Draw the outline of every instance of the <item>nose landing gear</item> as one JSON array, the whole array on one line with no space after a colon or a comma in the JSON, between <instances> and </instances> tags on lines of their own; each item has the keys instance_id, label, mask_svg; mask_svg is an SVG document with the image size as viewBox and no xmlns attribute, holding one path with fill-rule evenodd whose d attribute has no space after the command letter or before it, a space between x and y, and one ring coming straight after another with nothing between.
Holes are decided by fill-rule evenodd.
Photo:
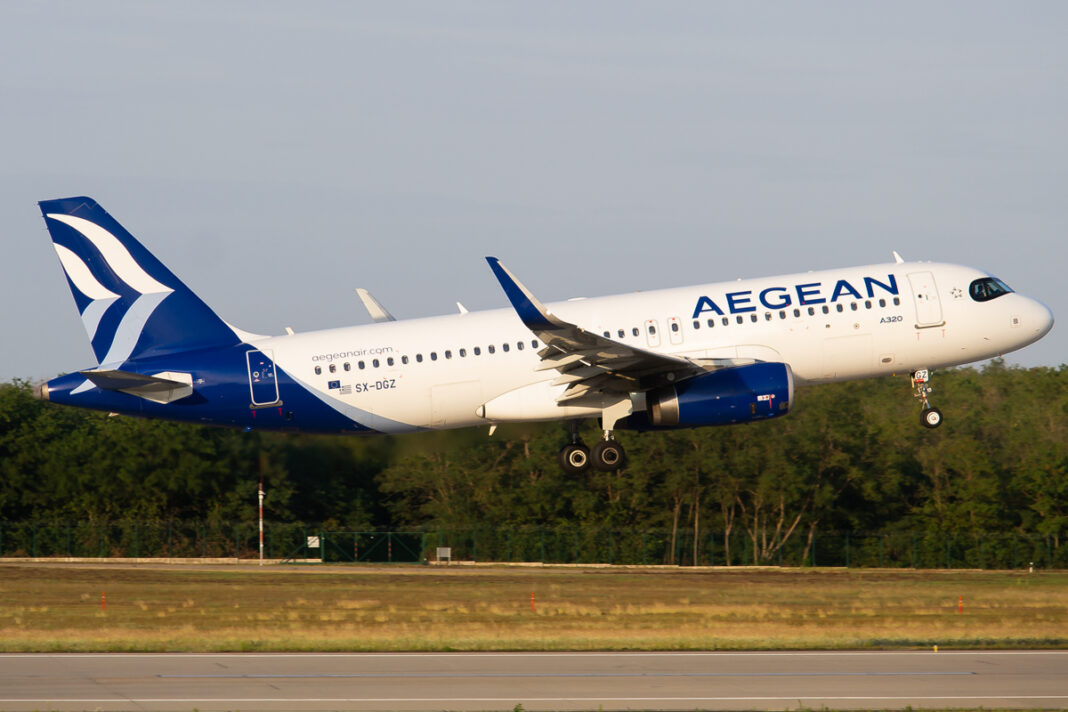
<instances>
[{"instance_id":1,"label":"nose landing gear","mask_svg":"<svg viewBox=\"0 0 1068 712\"><path fill-rule=\"evenodd\" d=\"M922 425L927 428L932 429L939 427L942 423L943 417L940 410L930 405L928 395L933 389L929 386L930 376L929 370L923 369L911 373L911 380L914 391L914 397L920 400L922 407L920 420Z\"/></svg>"}]
</instances>

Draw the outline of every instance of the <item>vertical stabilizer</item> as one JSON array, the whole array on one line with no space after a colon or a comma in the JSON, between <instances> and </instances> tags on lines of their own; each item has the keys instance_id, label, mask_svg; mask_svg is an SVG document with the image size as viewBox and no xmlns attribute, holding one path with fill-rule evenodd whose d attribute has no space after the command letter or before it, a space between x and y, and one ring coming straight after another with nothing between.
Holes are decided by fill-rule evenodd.
<instances>
[{"instance_id":1,"label":"vertical stabilizer","mask_svg":"<svg viewBox=\"0 0 1068 712\"><path fill-rule=\"evenodd\" d=\"M128 360L202 348L231 346L241 342L234 331L139 242L90 197L75 197L39 202L42 213L98 362L104 365L117 366Z\"/></svg>"}]
</instances>

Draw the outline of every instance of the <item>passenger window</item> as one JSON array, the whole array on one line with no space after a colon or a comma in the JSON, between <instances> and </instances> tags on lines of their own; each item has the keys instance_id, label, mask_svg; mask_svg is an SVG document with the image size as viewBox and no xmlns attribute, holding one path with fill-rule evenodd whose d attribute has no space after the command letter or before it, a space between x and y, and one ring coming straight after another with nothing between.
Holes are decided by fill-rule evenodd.
<instances>
[{"instance_id":1,"label":"passenger window","mask_svg":"<svg viewBox=\"0 0 1068 712\"><path fill-rule=\"evenodd\" d=\"M380 363L378 359L373 359L372 364L374 368L378 368L380 365Z\"/></svg>"},{"instance_id":2,"label":"passenger window","mask_svg":"<svg viewBox=\"0 0 1068 712\"><path fill-rule=\"evenodd\" d=\"M617 331L618 338L624 338L625 336L625 332L622 328Z\"/></svg>"},{"instance_id":3,"label":"passenger window","mask_svg":"<svg viewBox=\"0 0 1068 712\"><path fill-rule=\"evenodd\" d=\"M815 308L810 306L809 308L808 306L808 313L811 317L812 316L815 314Z\"/></svg>"},{"instance_id":4,"label":"passenger window","mask_svg":"<svg viewBox=\"0 0 1068 712\"><path fill-rule=\"evenodd\" d=\"M459 356L462 358L466 357L466 349L464 348L460 348L459 351Z\"/></svg>"},{"instance_id":5,"label":"passenger window","mask_svg":"<svg viewBox=\"0 0 1068 712\"><path fill-rule=\"evenodd\" d=\"M507 353L510 349L510 348L509 344L506 342L502 344L502 350Z\"/></svg>"},{"instance_id":6,"label":"passenger window","mask_svg":"<svg viewBox=\"0 0 1068 712\"><path fill-rule=\"evenodd\" d=\"M830 311L828 306L827 305L823 305L825 306L822 306L822 313L824 314L828 314L829 312Z\"/></svg>"},{"instance_id":7,"label":"passenger window","mask_svg":"<svg viewBox=\"0 0 1068 712\"><path fill-rule=\"evenodd\" d=\"M419 363L423 362L423 358L422 354L417 354L416 357L416 361Z\"/></svg>"},{"instance_id":8,"label":"passenger window","mask_svg":"<svg viewBox=\"0 0 1068 712\"><path fill-rule=\"evenodd\" d=\"M494 354L495 352L495 346L493 345L488 345L487 350L489 354Z\"/></svg>"},{"instance_id":9,"label":"passenger window","mask_svg":"<svg viewBox=\"0 0 1068 712\"><path fill-rule=\"evenodd\" d=\"M351 365L348 361L343 364L343 370L347 372L351 370Z\"/></svg>"},{"instance_id":10,"label":"passenger window","mask_svg":"<svg viewBox=\"0 0 1068 712\"><path fill-rule=\"evenodd\" d=\"M757 314L754 313L750 315L750 318L751 322L755 323L759 320Z\"/></svg>"},{"instance_id":11,"label":"passenger window","mask_svg":"<svg viewBox=\"0 0 1068 712\"><path fill-rule=\"evenodd\" d=\"M700 327L700 321L698 320L694 320L693 322L693 326L695 330L699 329Z\"/></svg>"},{"instance_id":12,"label":"passenger window","mask_svg":"<svg viewBox=\"0 0 1068 712\"><path fill-rule=\"evenodd\" d=\"M314 368L314 373L317 375L321 375L322 371L321 367L317 365Z\"/></svg>"},{"instance_id":13,"label":"passenger window","mask_svg":"<svg viewBox=\"0 0 1068 712\"><path fill-rule=\"evenodd\" d=\"M723 318L722 316L722 325L725 326L729 325L729 321L728 317L724 316Z\"/></svg>"},{"instance_id":14,"label":"passenger window","mask_svg":"<svg viewBox=\"0 0 1068 712\"><path fill-rule=\"evenodd\" d=\"M452 358L452 354L451 350L446 350L444 353L446 359L450 359Z\"/></svg>"},{"instance_id":15,"label":"passenger window","mask_svg":"<svg viewBox=\"0 0 1068 712\"><path fill-rule=\"evenodd\" d=\"M388 366L392 366L394 365L394 361L393 357L388 357L387 360L387 364Z\"/></svg>"},{"instance_id":16,"label":"passenger window","mask_svg":"<svg viewBox=\"0 0 1068 712\"><path fill-rule=\"evenodd\" d=\"M793 311L794 317L797 318L801 316L801 314L800 309L795 308Z\"/></svg>"},{"instance_id":17,"label":"passenger window","mask_svg":"<svg viewBox=\"0 0 1068 712\"><path fill-rule=\"evenodd\" d=\"M785 319L786 317L786 312L785 310L781 310L779 313L780 319Z\"/></svg>"},{"instance_id":18,"label":"passenger window","mask_svg":"<svg viewBox=\"0 0 1068 712\"><path fill-rule=\"evenodd\" d=\"M768 321L772 320L772 315L770 312L766 312L765 315L765 319Z\"/></svg>"},{"instance_id":19,"label":"passenger window","mask_svg":"<svg viewBox=\"0 0 1068 712\"><path fill-rule=\"evenodd\" d=\"M365 362L361 360L361 361L358 362L358 368L361 370L365 369Z\"/></svg>"},{"instance_id":20,"label":"passenger window","mask_svg":"<svg viewBox=\"0 0 1068 712\"><path fill-rule=\"evenodd\" d=\"M330 373L334 373L336 372L336 368L335 364L331 363L328 368Z\"/></svg>"},{"instance_id":21,"label":"passenger window","mask_svg":"<svg viewBox=\"0 0 1068 712\"><path fill-rule=\"evenodd\" d=\"M606 338L610 338L610 332L608 331L604 331L602 335Z\"/></svg>"},{"instance_id":22,"label":"passenger window","mask_svg":"<svg viewBox=\"0 0 1068 712\"><path fill-rule=\"evenodd\" d=\"M476 357L477 356L481 354L481 349L477 346L473 348L473 353Z\"/></svg>"},{"instance_id":23,"label":"passenger window","mask_svg":"<svg viewBox=\"0 0 1068 712\"><path fill-rule=\"evenodd\" d=\"M886 307L886 300L881 298L878 302L879 305L882 309L882 307Z\"/></svg>"},{"instance_id":24,"label":"passenger window","mask_svg":"<svg viewBox=\"0 0 1068 712\"><path fill-rule=\"evenodd\" d=\"M405 356L402 356L402 364L408 365L409 361L409 357L407 355L403 355Z\"/></svg>"},{"instance_id":25,"label":"passenger window","mask_svg":"<svg viewBox=\"0 0 1068 712\"><path fill-rule=\"evenodd\" d=\"M713 328L715 324L715 320L711 318L710 317L707 321L707 325L709 328Z\"/></svg>"},{"instance_id":26,"label":"passenger window","mask_svg":"<svg viewBox=\"0 0 1068 712\"><path fill-rule=\"evenodd\" d=\"M893 303L895 306L899 306L900 304L900 298L895 296L893 299Z\"/></svg>"},{"instance_id":27,"label":"passenger window","mask_svg":"<svg viewBox=\"0 0 1068 712\"><path fill-rule=\"evenodd\" d=\"M742 324L743 322L744 321L742 316L741 315L737 315L739 316L736 316L736 321L738 324Z\"/></svg>"},{"instance_id":28,"label":"passenger window","mask_svg":"<svg viewBox=\"0 0 1068 712\"><path fill-rule=\"evenodd\" d=\"M836 311L840 313L844 311L844 309L843 304L839 303L837 304L836 305Z\"/></svg>"},{"instance_id":29,"label":"passenger window","mask_svg":"<svg viewBox=\"0 0 1068 712\"><path fill-rule=\"evenodd\" d=\"M671 322L671 328L672 332L676 333L678 332L680 328L678 323L676 322Z\"/></svg>"},{"instance_id":30,"label":"passenger window","mask_svg":"<svg viewBox=\"0 0 1068 712\"><path fill-rule=\"evenodd\" d=\"M655 335L656 333L656 327L653 325L649 325L648 329L648 333L651 335Z\"/></svg>"},{"instance_id":31,"label":"passenger window","mask_svg":"<svg viewBox=\"0 0 1068 712\"><path fill-rule=\"evenodd\" d=\"M858 306L856 302L853 302L849 305L851 306L851 310L856 311L858 310Z\"/></svg>"},{"instance_id":32,"label":"passenger window","mask_svg":"<svg viewBox=\"0 0 1068 712\"><path fill-rule=\"evenodd\" d=\"M538 341L536 340L532 340L531 342L531 346L533 349L537 349L538 347Z\"/></svg>"},{"instance_id":33,"label":"passenger window","mask_svg":"<svg viewBox=\"0 0 1068 712\"><path fill-rule=\"evenodd\" d=\"M871 309L872 307L872 303L870 300L866 300L864 304L866 309Z\"/></svg>"},{"instance_id":34,"label":"passenger window","mask_svg":"<svg viewBox=\"0 0 1068 712\"><path fill-rule=\"evenodd\" d=\"M430 354L430 358L432 361L436 361L437 359L437 353L435 352L431 352Z\"/></svg>"},{"instance_id":35,"label":"passenger window","mask_svg":"<svg viewBox=\"0 0 1068 712\"><path fill-rule=\"evenodd\" d=\"M632 334L635 338L639 336L639 329L635 326L632 330Z\"/></svg>"},{"instance_id":36,"label":"passenger window","mask_svg":"<svg viewBox=\"0 0 1068 712\"><path fill-rule=\"evenodd\" d=\"M521 342L517 342L517 350L523 350L524 348L524 343L520 341Z\"/></svg>"}]
</instances>

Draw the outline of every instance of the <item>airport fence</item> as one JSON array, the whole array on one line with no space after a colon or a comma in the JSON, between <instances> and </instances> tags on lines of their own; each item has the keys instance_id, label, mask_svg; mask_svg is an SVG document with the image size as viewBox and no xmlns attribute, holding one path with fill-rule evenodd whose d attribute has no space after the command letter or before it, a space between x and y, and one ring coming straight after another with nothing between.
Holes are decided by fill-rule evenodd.
<instances>
[{"instance_id":1,"label":"airport fence","mask_svg":"<svg viewBox=\"0 0 1068 712\"><path fill-rule=\"evenodd\" d=\"M1039 534L1015 532L956 533L934 532L814 532L778 541L771 532L759 532L755 538L745 531L723 531L659 530L518 527L503 529L485 528L458 530L378 531L342 531L316 524L265 522L264 557L290 561L420 563L437 561L439 549L447 550L452 562L468 561L509 563L745 566L750 565L827 566L938 569L973 569L1068 568L1068 549L1065 534ZM255 559L260 554L257 523L173 520L59 521L0 521L0 557L113 558L220 558Z\"/></svg>"}]
</instances>

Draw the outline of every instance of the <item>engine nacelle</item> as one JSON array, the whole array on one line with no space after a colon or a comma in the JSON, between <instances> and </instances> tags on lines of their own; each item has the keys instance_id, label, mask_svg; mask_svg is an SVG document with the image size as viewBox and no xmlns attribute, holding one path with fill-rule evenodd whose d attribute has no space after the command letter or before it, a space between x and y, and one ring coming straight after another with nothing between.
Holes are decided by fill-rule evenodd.
<instances>
[{"instance_id":1,"label":"engine nacelle","mask_svg":"<svg viewBox=\"0 0 1068 712\"><path fill-rule=\"evenodd\" d=\"M787 414L792 406L794 386L791 368L786 363L758 363L708 372L671 386L663 387L647 393L646 399L645 428L687 428L738 423L771 418ZM641 417L632 420L627 424L642 429Z\"/></svg>"}]
</instances>

